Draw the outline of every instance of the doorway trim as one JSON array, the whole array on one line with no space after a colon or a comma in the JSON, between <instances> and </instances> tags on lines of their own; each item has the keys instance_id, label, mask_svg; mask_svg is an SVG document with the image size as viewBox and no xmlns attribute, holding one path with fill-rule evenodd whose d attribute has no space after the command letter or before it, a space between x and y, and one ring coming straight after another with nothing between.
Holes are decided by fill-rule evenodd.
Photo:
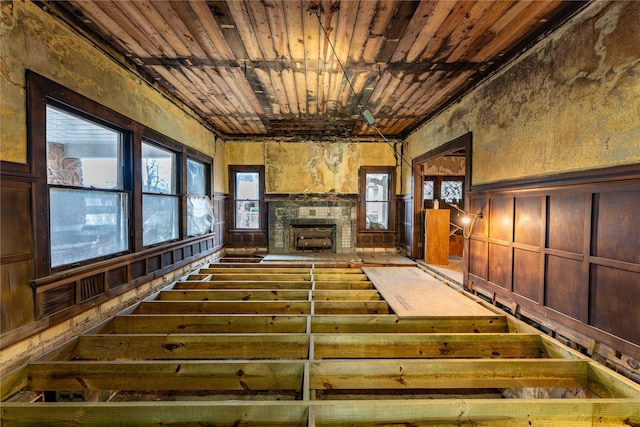
<instances>
[{"instance_id":1,"label":"doorway trim","mask_svg":"<svg viewBox=\"0 0 640 427\"><path fill-rule=\"evenodd\" d=\"M422 170L420 166L428 161L465 148L465 180L464 185L467 190L467 194L471 187L472 159L472 132L468 132L434 149L415 157L412 161L413 170ZM417 183L413 187L413 215L414 221L411 251L411 257L414 259L420 259L420 251L419 242L421 242L420 229L421 231L420 222L422 215L423 186ZM463 261L466 270L468 251L468 241L464 240ZM464 209L467 210L468 206L468 195L464 199Z\"/></svg>"}]
</instances>

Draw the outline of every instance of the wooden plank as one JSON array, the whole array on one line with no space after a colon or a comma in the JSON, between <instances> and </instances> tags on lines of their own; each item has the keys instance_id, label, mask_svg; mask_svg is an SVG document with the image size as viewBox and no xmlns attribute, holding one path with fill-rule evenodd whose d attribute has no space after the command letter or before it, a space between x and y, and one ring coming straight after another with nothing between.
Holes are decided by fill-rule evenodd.
<instances>
[{"instance_id":1,"label":"wooden plank","mask_svg":"<svg viewBox=\"0 0 640 427\"><path fill-rule=\"evenodd\" d=\"M3 403L2 410L3 426L52 424L63 425L72 420L81 425L108 425L116 422L144 426L195 425L203 420L216 425L235 425L262 426L333 427L351 425L396 425L401 426L452 425L466 424L482 427L510 427L522 425L589 427L594 425L611 426L628 426L640 423L640 417L636 401L608 399L599 400L577 399L536 400L502 399L498 406L493 399L467 399L407 400L390 399L386 400L312 401L240 401L120 402L104 403L86 402L81 405L74 403ZM310 410L313 410L314 424L307 424Z\"/></svg>"},{"instance_id":2,"label":"wooden plank","mask_svg":"<svg viewBox=\"0 0 640 427\"><path fill-rule=\"evenodd\" d=\"M0 401L3 401L25 388L28 384L28 369L24 366L21 367L3 376L0 382ZM0 406L4 406L4 403Z\"/></svg>"},{"instance_id":3,"label":"wooden plank","mask_svg":"<svg viewBox=\"0 0 640 427\"><path fill-rule=\"evenodd\" d=\"M256 301L277 300L308 300L308 290L169 290L160 292L156 299L159 300L180 300L184 301L189 300L238 300L247 301L252 300Z\"/></svg>"},{"instance_id":4,"label":"wooden plank","mask_svg":"<svg viewBox=\"0 0 640 427\"><path fill-rule=\"evenodd\" d=\"M593 391L596 395L603 397L611 397L615 398L630 397L639 400L638 411L640 414L640 388L638 384L625 377L613 372L607 368L594 361L590 361L588 373L589 383L589 389Z\"/></svg>"},{"instance_id":5,"label":"wooden plank","mask_svg":"<svg viewBox=\"0 0 640 427\"><path fill-rule=\"evenodd\" d=\"M314 289L321 290L359 290L374 289L373 284L369 281L314 281Z\"/></svg>"},{"instance_id":6,"label":"wooden plank","mask_svg":"<svg viewBox=\"0 0 640 427\"><path fill-rule=\"evenodd\" d=\"M470 315L483 316L495 314L478 303L445 285L418 268L408 267L363 267L363 269L376 288L399 317Z\"/></svg>"},{"instance_id":7,"label":"wooden plank","mask_svg":"<svg viewBox=\"0 0 640 427\"><path fill-rule=\"evenodd\" d=\"M3 404L2 409L3 426L28 425L36 426L53 425L69 425L71 420L78 425L128 425L161 427L169 425L194 425L203 424L221 426L267 426L290 427L307 427L308 402L283 401L230 401L220 402L212 401L114 402L106 403L85 402L81 405L63 402L31 404Z\"/></svg>"},{"instance_id":8,"label":"wooden plank","mask_svg":"<svg viewBox=\"0 0 640 427\"><path fill-rule=\"evenodd\" d=\"M424 400L399 400L373 400L365 401L351 400L347 402L314 402L316 426L374 425L403 426L458 425L470 425L482 427L547 426L591 427L595 425L617 426L636 425L640 420L637 402L611 400L567 399L543 400L501 399L498 405L494 399L446 399Z\"/></svg>"},{"instance_id":9,"label":"wooden plank","mask_svg":"<svg viewBox=\"0 0 640 427\"><path fill-rule=\"evenodd\" d=\"M199 269L199 273L207 275L220 273L223 274L248 274L246 273L256 274L309 274L312 270L308 268L291 267L287 268L270 266L260 267L249 267L243 266L231 268L227 267L217 267L209 266L211 267Z\"/></svg>"},{"instance_id":10,"label":"wooden plank","mask_svg":"<svg viewBox=\"0 0 640 427\"><path fill-rule=\"evenodd\" d=\"M436 360L329 360L310 362L310 387L317 390L360 389L441 389L552 387L587 387L587 378L588 362L582 361L546 359L530 360L458 360L454 359Z\"/></svg>"},{"instance_id":11,"label":"wooden plank","mask_svg":"<svg viewBox=\"0 0 640 427\"><path fill-rule=\"evenodd\" d=\"M86 390L90 391L107 390L212 390L218 391L298 390L302 387L303 362L274 362L270 361L252 362L209 362L180 360L172 361L93 362L89 361L75 362L33 362L28 367L29 382L27 386L28 390Z\"/></svg>"},{"instance_id":12,"label":"wooden plank","mask_svg":"<svg viewBox=\"0 0 640 427\"><path fill-rule=\"evenodd\" d=\"M305 334L287 334L276 333L263 335L255 334L222 334L218 335L200 334L190 334L124 335L120 334L98 335L83 335L78 339L76 360L98 359L102 360L129 359L146 360L161 359L165 360L184 359L307 359L309 352L309 336Z\"/></svg>"},{"instance_id":13,"label":"wooden plank","mask_svg":"<svg viewBox=\"0 0 640 427\"><path fill-rule=\"evenodd\" d=\"M264 302L266 301L244 301L240 302L232 301L195 301L191 302L177 301L149 301L140 303L136 308L133 313L148 314L207 314L306 314L310 314L310 302L290 301Z\"/></svg>"},{"instance_id":14,"label":"wooden plank","mask_svg":"<svg viewBox=\"0 0 640 427\"><path fill-rule=\"evenodd\" d=\"M305 332L307 323L307 315L240 315L236 314L230 315L171 315L167 314L151 315L124 315L116 316L102 328L95 332L100 333L112 333L116 334L197 333L211 334L222 333L301 333Z\"/></svg>"},{"instance_id":15,"label":"wooden plank","mask_svg":"<svg viewBox=\"0 0 640 427\"><path fill-rule=\"evenodd\" d=\"M373 301L382 299L379 293L375 290L316 290L312 292L312 297L314 301L323 300L347 300L354 301L358 300L367 301Z\"/></svg>"},{"instance_id":16,"label":"wooden plank","mask_svg":"<svg viewBox=\"0 0 640 427\"><path fill-rule=\"evenodd\" d=\"M387 303L383 301L341 301L337 302L333 301L319 301L317 302L313 302L314 306L315 314L388 314L391 312Z\"/></svg>"},{"instance_id":17,"label":"wooden plank","mask_svg":"<svg viewBox=\"0 0 640 427\"><path fill-rule=\"evenodd\" d=\"M281 289L311 289L312 285L311 281L271 281L249 280L210 281L188 281L178 282L174 285L173 289L179 290L184 289L270 289L274 290Z\"/></svg>"},{"instance_id":18,"label":"wooden plank","mask_svg":"<svg viewBox=\"0 0 640 427\"><path fill-rule=\"evenodd\" d=\"M359 315L316 315L311 320L311 332L316 333L420 333L424 334L435 333L501 333L510 331L505 316L482 316L414 318L400 318L395 315L373 315L369 316Z\"/></svg>"},{"instance_id":19,"label":"wooden plank","mask_svg":"<svg viewBox=\"0 0 640 427\"><path fill-rule=\"evenodd\" d=\"M400 334L385 334L370 333L366 334L314 334L314 359L384 358L411 359L466 358L541 358L548 357L538 334L445 334Z\"/></svg>"},{"instance_id":20,"label":"wooden plank","mask_svg":"<svg viewBox=\"0 0 640 427\"><path fill-rule=\"evenodd\" d=\"M310 281L312 276L308 273L303 273L297 274L293 273L289 274L267 273L237 273L239 274L229 273L225 274L219 273L215 273L210 276L210 281L226 281L224 280L233 281Z\"/></svg>"},{"instance_id":21,"label":"wooden plank","mask_svg":"<svg viewBox=\"0 0 640 427\"><path fill-rule=\"evenodd\" d=\"M368 281L367 276L363 273L354 274L354 273L339 274L323 273L314 273L313 276L314 280L319 281Z\"/></svg>"}]
</instances>

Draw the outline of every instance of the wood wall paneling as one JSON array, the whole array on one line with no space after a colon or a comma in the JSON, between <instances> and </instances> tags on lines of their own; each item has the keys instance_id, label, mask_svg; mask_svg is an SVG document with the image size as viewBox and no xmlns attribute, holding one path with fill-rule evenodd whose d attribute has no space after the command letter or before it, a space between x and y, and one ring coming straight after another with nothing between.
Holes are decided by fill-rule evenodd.
<instances>
[{"instance_id":1,"label":"wood wall paneling","mask_svg":"<svg viewBox=\"0 0 640 427\"><path fill-rule=\"evenodd\" d=\"M575 253L582 253L584 244L584 227L586 216L585 204L587 200L584 192L573 192L561 191L548 196L547 243L549 248L564 251Z\"/></svg>"},{"instance_id":2,"label":"wood wall paneling","mask_svg":"<svg viewBox=\"0 0 640 427\"><path fill-rule=\"evenodd\" d=\"M593 265L591 273L591 293L590 324L598 328L635 343L640 343L640 272L627 271L599 265Z\"/></svg>"},{"instance_id":3,"label":"wood wall paneling","mask_svg":"<svg viewBox=\"0 0 640 427\"><path fill-rule=\"evenodd\" d=\"M501 244L489 243L488 254L488 281L506 290L511 290L512 257L512 251L510 247Z\"/></svg>"},{"instance_id":4,"label":"wood wall paneling","mask_svg":"<svg viewBox=\"0 0 640 427\"><path fill-rule=\"evenodd\" d=\"M543 198L539 196L537 197L519 197L515 199L515 215L514 238L515 242L539 247L543 242L543 238L541 231L544 224L542 220L543 210Z\"/></svg>"},{"instance_id":5,"label":"wood wall paneling","mask_svg":"<svg viewBox=\"0 0 640 427\"><path fill-rule=\"evenodd\" d=\"M485 218L476 222L474 232L469 241L467 282L473 282L474 288L490 297L500 296L502 304L516 303L537 321L545 323L554 330L559 327L573 331L640 360L640 242L637 215L640 204L640 165L569 174L526 182L502 183L492 187L471 189L469 211L477 210L486 199Z\"/></svg>"},{"instance_id":6,"label":"wood wall paneling","mask_svg":"<svg viewBox=\"0 0 640 427\"><path fill-rule=\"evenodd\" d=\"M507 242L511 241L513 233L513 197L496 197L489 200L489 238Z\"/></svg>"},{"instance_id":7,"label":"wood wall paneling","mask_svg":"<svg viewBox=\"0 0 640 427\"><path fill-rule=\"evenodd\" d=\"M529 299L537 303L543 303L544 296L542 291L544 284L544 278L541 260L544 256L538 251L533 251L514 248L513 275L513 291L517 294Z\"/></svg>"},{"instance_id":8,"label":"wood wall paneling","mask_svg":"<svg viewBox=\"0 0 640 427\"><path fill-rule=\"evenodd\" d=\"M626 262L640 264L640 191L613 191L596 194L594 204L594 213L593 256ZM633 235L637 238L624 238L623 234Z\"/></svg>"},{"instance_id":9,"label":"wood wall paneling","mask_svg":"<svg viewBox=\"0 0 640 427\"><path fill-rule=\"evenodd\" d=\"M546 305L555 310L582 322L587 322L588 298L588 291L582 279L582 274L583 262L578 260L552 255L548 255L546 260L545 271L545 281Z\"/></svg>"},{"instance_id":10,"label":"wood wall paneling","mask_svg":"<svg viewBox=\"0 0 640 427\"><path fill-rule=\"evenodd\" d=\"M484 241L474 240L470 240L469 245L469 273L481 279L488 280L488 274L487 269L488 265L488 255L487 250L488 244Z\"/></svg>"},{"instance_id":11,"label":"wood wall paneling","mask_svg":"<svg viewBox=\"0 0 640 427\"><path fill-rule=\"evenodd\" d=\"M2 174L0 181L0 203L1 209L0 230L0 332L3 334L32 322L35 318L33 299L33 293L29 283L33 273L33 257L32 242L33 234L31 210L32 184L33 178L29 173L28 165L15 164L3 162L0 168Z\"/></svg>"}]
</instances>

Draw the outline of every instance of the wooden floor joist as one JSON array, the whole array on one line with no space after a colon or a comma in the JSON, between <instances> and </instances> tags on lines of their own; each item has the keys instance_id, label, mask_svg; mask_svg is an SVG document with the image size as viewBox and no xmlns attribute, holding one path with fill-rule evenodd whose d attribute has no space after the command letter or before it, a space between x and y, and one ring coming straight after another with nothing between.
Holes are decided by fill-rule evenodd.
<instances>
[{"instance_id":1,"label":"wooden floor joist","mask_svg":"<svg viewBox=\"0 0 640 427\"><path fill-rule=\"evenodd\" d=\"M474 297L448 288L414 266L356 267L349 265L287 265L273 264L221 262L196 271L166 289L2 378L1 387L1 425L142 425L290 426L323 427L379 425L398 426L467 425L482 426L640 426L640 386Z\"/></svg>"}]
</instances>

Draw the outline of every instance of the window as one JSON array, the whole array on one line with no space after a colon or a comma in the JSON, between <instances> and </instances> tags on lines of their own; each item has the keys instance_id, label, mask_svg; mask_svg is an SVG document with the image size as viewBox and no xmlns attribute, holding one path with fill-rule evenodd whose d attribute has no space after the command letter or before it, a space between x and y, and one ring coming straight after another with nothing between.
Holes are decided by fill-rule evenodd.
<instances>
[{"instance_id":1,"label":"window","mask_svg":"<svg viewBox=\"0 0 640 427\"><path fill-rule=\"evenodd\" d=\"M394 174L393 168L385 167L366 167L361 169L360 178L360 192L361 204L364 208L361 212L361 218L360 227L370 231L379 230L387 231L393 229L392 218L393 220Z\"/></svg>"},{"instance_id":2,"label":"window","mask_svg":"<svg viewBox=\"0 0 640 427\"><path fill-rule=\"evenodd\" d=\"M129 198L124 186L122 169L123 161L123 132L86 119L51 105L46 105L46 142L47 176L49 203L49 243L51 267L58 267L122 252L129 250Z\"/></svg>"},{"instance_id":3,"label":"window","mask_svg":"<svg viewBox=\"0 0 640 427\"><path fill-rule=\"evenodd\" d=\"M242 232L246 231L251 232L265 229L266 223L266 212L263 205L264 189L264 166L245 166L229 165L229 189L233 199L230 204L229 216L232 225L230 229Z\"/></svg>"},{"instance_id":4,"label":"window","mask_svg":"<svg viewBox=\"0 0 640 427\"><path fill-rule=\"evenodd\" d=\"M260 204L259 197L260 179L258 172L237 172L236 177L235 197L236 203L236 228L243 229L260 229Z\"/></svg>"},{"instance_id":5,"label":"window","mask_svg":"<svg viewBox=\"0 0 640 427\"><path fill-rule=\"evenodd\" d=\"M423 183L423 199L426 200L434 200L434 180L425 179Z\"/></svg>"},{"instance_id":6,"label":"window","mask_svg":"<svg viewBox=\"0 0 640 427\"><path fill-rule=\"evenodd\" d=\"M425 176L423 179L423 208L431 208L435 200L439 200L441 208L445 208L452 204L460 205L464 199L464 176Z\"/></svg>"},{"instance_id":7,"label":"window","mask_svg":"<svg viewBox=\"0 0 640 427\"><path fill-rule=\"evenodd\" d=\"M27 71L28 107L28 153L30 166L36 178L33 183L33 211L38 220L33 222L34 278L41 279L70 268L92 266L100 261L98 268L108 268L112 258L121 258L121 271L102 278L120 283L130 277L137 280L147 267L149 271L187 259L179 250L175 258L166 255L158 262L149 263L129 275L124 264L137 262L152 252L145 249L154 244L159 252L166 247L182 244L178 240L188 234L201 235L210 232L210 227L197 227L192 219L200 215L200 209L210 208L212 162L210 158L190 148L31 71ZM207 198L208 204L194 202L191 218L188 209L189 193L198 198ZM111 285L105 281L103 289L106 293ZM50 283L48 278L41 283Z\"/></svg>"},{"instance_id":8,"label":"window","mask_svg":"<svg viewBox=\"0 0 640 427\"><path fill-rule=\"evenodd\" d=\"M204 163L191 159L187 159L187 232L188 236L195 236L204 234L211 231L214 223L213 207L207 194L208 192L207 178L208 174L208 167Z\"/></svg>"},{"instance_id":9,"label":"window","mask_svg":"<svg viewBox=\"0 0 640 427\"><path fill-rule=\"evenodd\" d=\"M142 200L143 226L143 245L146 246L177 239L179 235L179 200L176 182L176 154L160 147L143 142L141 162L142 168L142 184L143 196Z\"/></svg>"},{"instance_id":10,"label":"window","mask_svg":"<svg viewBox=\"0 0 640 427\"><path fill-rule=\"evenodd\" d=\"M453 203L459 204L463 197L463 182L459 181L443 180L441 184L441 190L440 194L443 201L450 204Z\"/></svg>"}]
</instances>

